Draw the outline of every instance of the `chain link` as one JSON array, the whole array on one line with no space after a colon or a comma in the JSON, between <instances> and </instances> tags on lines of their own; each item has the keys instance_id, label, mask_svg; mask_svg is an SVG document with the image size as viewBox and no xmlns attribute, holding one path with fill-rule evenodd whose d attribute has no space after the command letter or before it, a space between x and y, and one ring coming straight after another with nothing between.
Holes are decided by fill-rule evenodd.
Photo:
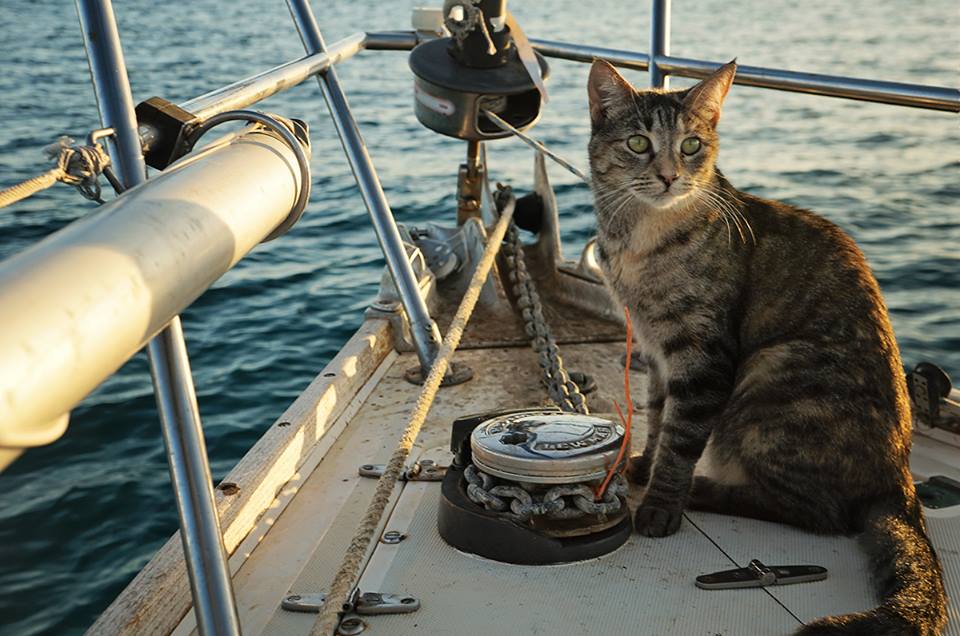
<instances>
[{"instance_id":1,"label":"chain link","mask_svg":"<svg viewBox=\"0 0 960 636\"><path fill-rule=\"evenodd\" d=\"M537 353L539 366L541 367L549 396L563 411L589 414L589 410L584 396L579 387L570 377L564 366L558 347L543 314L543 308L535 285L526 267L523 248L516 225L512 221L502 251L506 260L508 278L512 285L512 290L517 299L517 305L523 319L526 333L530 338L533 350Z\"/></svg>"},{"instance_id":2,"label":"chain link","mask_svg":"<svg viewBox=\"0 0 960 636\"><path fill-rule=\"evenodd\" d=\"M477 469L472 463L464 469L464 476L467 482L467 496L476 504L522 522L536 516L544 516L550 519L574 519L589 515L609 516L619 513L624 507L623 497L627 492L627 483L619 473L614 477L600 501L595 501L593 492L586 484L567 484L555 486L543 491L532 491L535 486L504 481L498 484L495 478Z\"/></svg>"}]
</instances>

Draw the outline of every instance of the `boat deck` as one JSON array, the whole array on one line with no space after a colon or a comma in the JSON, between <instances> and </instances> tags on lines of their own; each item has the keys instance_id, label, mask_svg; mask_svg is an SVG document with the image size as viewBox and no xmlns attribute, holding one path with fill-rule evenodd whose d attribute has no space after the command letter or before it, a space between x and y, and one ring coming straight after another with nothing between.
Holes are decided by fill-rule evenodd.
<instances>
[{"instance_id":1,"label":"boat deck","mask_svg":"<svg viewBox=\"0 0 960 636\"><path fill-rule=\"evenodd\" d=\"M419 612L403 615L364 617L367 634L553 634L613 633L717 635L790 633L802 622L823 615L868 609L876 604L863 555L852 538L816 536L782 525L705 513L689 513L676 536L656 539L635 535L616 552L590 561L554 566L520 566L498 563L459 552L442 542L435 527L440 482L409 482L398 486L384 530L398 530L407 536L400 544L378 543L362 575L360 589L415 596L423 603ZM318 444L325 447L315 468L290 481L231 558L243 634L308 635L316 617L279 608L285 595L326 590L375 488L376 480L357 476L360 464L386 462L404 426L419 389L403 380L404 371L415 364L414 355L389 352ZM449 462L449 423L464 414L547 404L533 353L526 347L461 350L456 359L474 368L475 378L464 385L441 389L411 456ZM745 565L755 557L769 565L816 564L829 568L827 581L762 589L706 591L693 586L698 574ZM600 389L589 397L593 413L610 412L610 398L622 395L621 342L564 345L563 353L567 368L593 374ZM948 589L955 598L960 587L960 506L927 512L929 528L946 571ZM915 437L914 468L919 478L941 473L960 479L960 472L945 457L942 444L919 435ZM644 404L642 372L632 374L635 403ZM194 633L192 612L184 617L174 634ZM633 439L644 440L644 414L638 409ZM956 606L951 606L950 634L960 634ZM343 430L331 445L323 441Z\"/></svg>"}]
</instances>

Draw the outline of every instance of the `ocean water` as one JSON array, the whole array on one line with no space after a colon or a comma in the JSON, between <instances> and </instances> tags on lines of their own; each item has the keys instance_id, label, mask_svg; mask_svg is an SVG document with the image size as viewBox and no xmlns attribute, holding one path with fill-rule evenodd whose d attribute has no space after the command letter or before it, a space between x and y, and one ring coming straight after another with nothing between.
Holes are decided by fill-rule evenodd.
<instances>
[{"instance_id":1,"label":"ocean water","mask_svg":"<svg viewBox=\"0 0 960 636\"><path fill-rule=\"evenodd\" d=\"M721 166L734 184L747 191L814 209L852 233L865 251L885 293L906 363L930 359L960 374L960 132L957 115L733 87L721 123ZM183 316L215 480L227 472L358 327L384 263L316 84L310 82L267 101L262 108L310 122L313 142L312 203L298 226L282 239L260 247L212 287ZM178 526L145 357L141 352L74 410L67 435L50 446L31 450L0 475L0 634L81 634ZM673 7L672 51L677 55L758 65L947 86L958 85L960 13L955 0L827 2L680 0ZM302 47L282 0L229 3L206 0L183 3L117 0L115 6L136 101L158 94L176 103L301 55ZM2 0L0 9L0 188L46 169L40 149L62 133L81 138L99 123L73 4L60 1ZM432 134L418 124L412 112L411 77L404 52L367 52L340 66L340 75L398 221L412 224L453 219L457 167L465 151L462 143ZM650 9L645 2L554 0L550 3L515 0L510 5L530 36L646 51ZM586 65L552 60L551 100L535 133L549 146L586 168ZM69 188L59 186L0 213L0 258L11 256L95 208ZM321 27L330 42L357 31L408 28L411 0L314 2ZM570 255L594 233L589 191L570 174L551 167ZM489 144L492 176L525 191L532 183L532 153L516 140ZM628 79L643 85L646 74L627 71Z\"/></svg>"}]
</instances>

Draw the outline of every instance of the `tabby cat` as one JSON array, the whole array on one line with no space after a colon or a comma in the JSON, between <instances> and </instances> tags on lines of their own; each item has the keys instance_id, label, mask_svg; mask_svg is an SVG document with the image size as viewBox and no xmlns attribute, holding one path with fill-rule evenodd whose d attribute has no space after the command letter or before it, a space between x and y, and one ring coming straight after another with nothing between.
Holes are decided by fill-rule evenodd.
<instances>
[{"instance_id":1,"label":"tabby cat","mask_svg":"<svg viewBox=\"0 0 960 636\"><path fill-rule=\"evenodd\" d=\"M685 507L787 523L820 533L860 533L876 574L883 604L871 611L820 619L801 628L797 634L940 635L946 623L946 600L939 562L929 540L908 465L911 437L911 417L900 355L877 283L855 242L831 222L810 212L735 190L717 168L719 111L737 70L733 61L687 91L635 90L608 62L596 60L587 83L593 131L589 146L601 263L608 285L633 316L637 345L649 362L649 433L643 453L631 459L631 478L646 487L634 524L642 535L660 537L677 532ZM693 476L696 463L707 455L715 469L711 477Z\"/></svg>"}]
</instances>

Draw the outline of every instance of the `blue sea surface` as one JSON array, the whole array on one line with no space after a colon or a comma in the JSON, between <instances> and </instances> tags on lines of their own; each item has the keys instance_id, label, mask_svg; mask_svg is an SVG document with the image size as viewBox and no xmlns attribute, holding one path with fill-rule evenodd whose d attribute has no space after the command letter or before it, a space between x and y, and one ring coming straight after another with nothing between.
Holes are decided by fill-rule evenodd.
<instances>
[{"instance_id":1,"label":"blue sea surface","mask_svg":"<svg viewBox=\"0 0 960 636\"><path fill-rule=\"evenodd\" d=\"M720 127L723 147L720 164L731 181L741 189L816 210L850 232L864 249L885 293L905 361L934 360L957 375L960 368L960 131L956 115L735 86L728 97ZM310 207L297 227L281 239L259 247L200 298L183 316L214 477L222 478L358 327L384 265L371 227L315 81L265 101L261 108L310 122L313 142L313 189ZM0 634L81 634L178 526L145 356L141 352L72 412L70 430L56 443L29 451L0 475ZM955 0L810 2L702 0L673 3L672 51L680 56L764 66L945 86L958 84L960 12ZM177 103L303 54L299 39L282 0L160 2L117 0L115 5L136 102L156 94ZM40 149L65 133L81 139L99 123L74 5L60 1L4 0L0 5L0 188L47 169ZM403 52L366 52L340 66L340 76L397 218L401 223L454 222L457 165L463 160L464 143L433 134L418 124L412 112L412 77ZM649 3L608 0L512 1L511 7L530 36L646 51L649 31ZM550 101L534 134L585 169L589 126L584 89L588 66L551 60ZM62 184L0 213L0 258L10 257L96 208ZM413 1L314 1L328 43L357 31L407 29ZM552 166L568 254L575 254L594 231L590 192L573 176ZM489 143L492 176L525 191L532 185L532 152L515 139ZM643 86L647 74L626 70L627 78Z\"/></svg>"}]
</instances>

